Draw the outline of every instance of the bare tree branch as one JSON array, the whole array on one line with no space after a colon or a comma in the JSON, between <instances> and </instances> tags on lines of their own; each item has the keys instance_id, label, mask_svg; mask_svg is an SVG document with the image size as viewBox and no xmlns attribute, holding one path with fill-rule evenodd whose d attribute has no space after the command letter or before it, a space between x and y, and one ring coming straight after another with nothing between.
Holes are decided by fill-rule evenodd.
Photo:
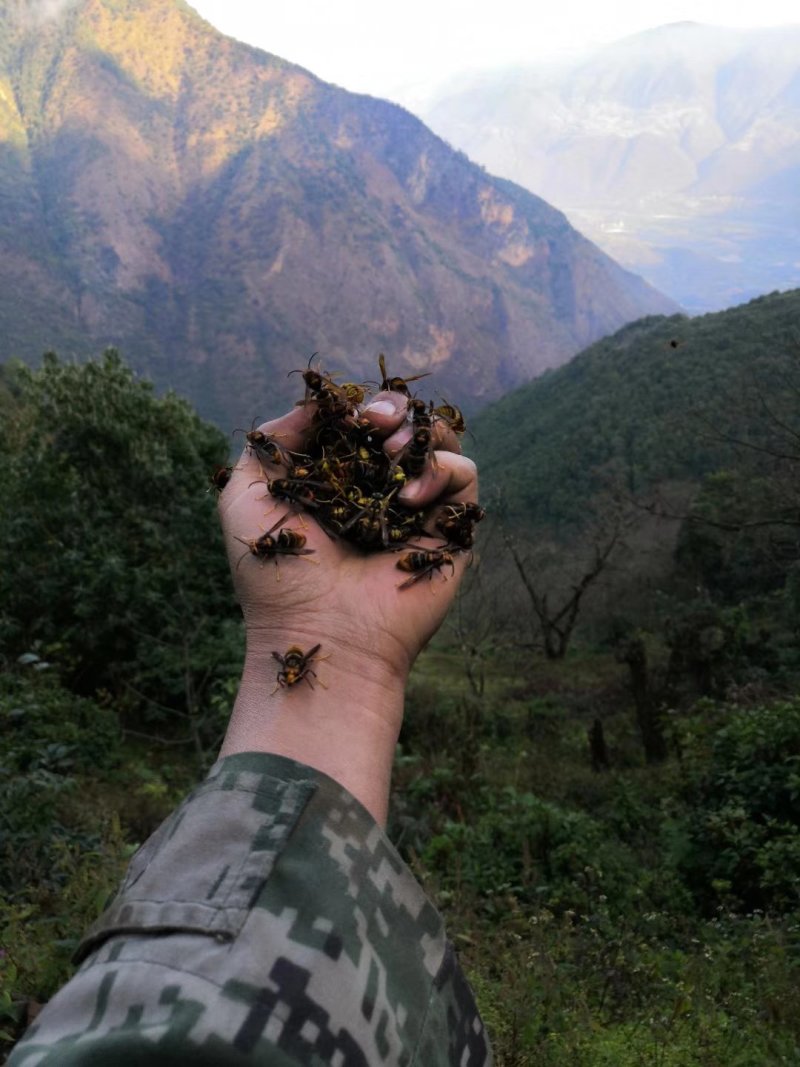
<instances>
[{"instance_id":1,"label":"bare tree branch","mask_svg":"<svg viewBox=\"0 0 800 1067\"><path fill-rule=\"evenodd\" d=\"M619 545L625 523L618 513L614 518L610 535L606 535L600 543L595 542L592 561L577 582L573 583L570 592L560 606L551 609L548 593L538 588L531 574L531 566L520 554L510 533L504 532L505 544L526 591L542 632L541 648L549 659L561 659L565 655L577 621L582 601L586 593L606 568L615 549Z\"/></svg>"}]
</instances>

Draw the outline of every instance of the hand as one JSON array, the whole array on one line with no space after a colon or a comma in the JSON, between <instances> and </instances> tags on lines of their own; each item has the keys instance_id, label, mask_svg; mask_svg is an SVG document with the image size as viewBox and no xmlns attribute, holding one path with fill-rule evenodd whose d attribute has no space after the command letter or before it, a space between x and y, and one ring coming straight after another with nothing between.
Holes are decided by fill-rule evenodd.
<instances>
[{"instance_id":1,"label":"hand","mask_svg":"<svg viewBox=\"0 0 800 1067\"><path fill-rule=\"evenodd\" d=\"M266 481L284 476L280 464L265 470L251 449L246 448L220 498L220 512L237 593L245 618L248 648L245 674L223 754L254 748L280 752L318 767L342 781L343 765L352 763L355 747L364 749L365 761L384 766L382 793L388 792L388 768L402 717L404 686L413 661L443 620L468 561L468 553L455 554L453 575L448 565L404 589L399 588L410 575L396 568L403 552L365 552L347 541L329 537L306 511L298 511L270 495ZM433 456L420 477L407 483L397 498L415 509L435 511L443 504L477 500L477 476L473 462L460 455L456 435L442 422L435 423ZM380 393L364 411L390 456L398 455L410 437L406 399L401 393ZM282 528L302 532L313 555L281 555L261 562L242 544L266 532L288 513ZM260 428L289 452L304 453L314 413L311 402ZM317 674L289 688L277 686L278 665L272 652L283 654L294 644L307 651L319 643L320 649L311 666ZM426 538L423 547L443 547L442 539ZM348 772L343 784L359 795Z\"/></svg>"},{"instance_id":2,"label":"hand","mask_svg":"<svg viewBox=\"0 0 800 1067\"><path fill-rule=\"evenodd\" d=\"M235 584L250 642L268 644L272 650L284 650L293 642L307 648L321 642L322 652L362 661L358 674L395 676L403 684L414 659L440 625L453 598L468 558L462 553L456 556L454 578L447 566L407 588L399 589L408 575L396 567L404 552L365 552L343 539L332 539L313 521L313 512L297 510L270 495L267 482L286 475L280 464L262 466L252 449L246 448L220 500L220 512ZM400 492L398 500L420 510L446 503L476 500L477 480L474 463L461 455L456 436L440 422L434 435L435 462ZM406 399L401 393L382 393L365 412L390 457L400 452L412 433L406 422ZM313 555L299 556L283 555L261 562L241 543L258 537L288 515L282 528L302 532ZM304 453L315 405L307 404L259 428L287 450ZM425 547L443 547L441 538L426 538Z\"/></svg>"}]
</instances>

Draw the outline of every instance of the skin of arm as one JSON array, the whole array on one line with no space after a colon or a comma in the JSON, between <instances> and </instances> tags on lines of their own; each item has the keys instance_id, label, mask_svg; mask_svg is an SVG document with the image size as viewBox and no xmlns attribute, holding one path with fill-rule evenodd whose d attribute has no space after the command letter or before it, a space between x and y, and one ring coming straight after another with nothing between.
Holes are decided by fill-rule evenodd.
<instances>
[{"instance_id":1,"label":"skin of arm","mask_svg":"<svg viewBox=\"0 0 800 1067\"><path fill-rule=\"evenodd\" d=\"M255 750L287 756L329 775L356 797L382 826L386 821L393 754L402 721L406 680L415 658L442 623L468 561L466 553L456 556L454 576L435 574L400 590L405 575L397 567L397 552L367 553L343 540L329 538L308 513L296 511L268 493L264 469L250 449L246 448L219 500L219 510L235 586L245 620L246 654L240 686L220 756ZM477 472L471 460L460 455L456 435L438 422L433 433L435 453L420 476L408 482L398 498L416 509L436 510L442 504L477 501ZM390 456L396 455L411 437L405 395L383 391L364 411ZM271 528L287 512L285 528L301 531L314 555L259 561L236 539L251 540ZM259 428L292 452L303 452L315 406L309 402ZM312 665L318 677L285 688L277 685L278 664L272 652L284 655L293 644L306 651L321 645ZM281 465L269 465L268 479L283 476ZM442 547L442 540L430 539L426 547Z\"/></svg>"}]
</instances>

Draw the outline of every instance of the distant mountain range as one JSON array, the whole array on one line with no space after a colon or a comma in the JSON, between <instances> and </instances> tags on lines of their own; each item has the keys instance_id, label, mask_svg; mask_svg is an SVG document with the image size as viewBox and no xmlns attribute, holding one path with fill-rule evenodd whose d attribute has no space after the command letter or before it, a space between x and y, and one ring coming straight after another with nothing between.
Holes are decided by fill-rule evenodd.
<instances>
[{"instance_id":1,"label":"distant mountain range","mask_svg":"<svg viewBox=\"0 0 800 1067\"><path fill-rule=\"evenodd\" d=\"M462 79L442 88L421 116L438 133L493 172L520 183L566 212L573 225L692 312L723 308L769 291L800 286L800 25L754 30L737 30L679 22L621 40L579 61L559 66L504 70Z\"/></svg>"},{"instance_id":2,"label":"distant mountain range","mask_svg":"<svg viewBox=\"0 0 800 1067\"><path fill-rule=\"evenodd\" d=\"M0 358L36 359L45 347L82 356L114 343L134 365L191 397L202 413L230 426L277 409L298 394L298 379L286 377L318 350L325 367L350 378L376 377L379 350L394 374L436 370L432 387L473 408L570 357L592 340L647 312L669 311L671 302L619 266L572 229L563 215L529 192L488 175L396 105L336 89L288 62L222 36L180 0L80 0L70 3L0 0Z\"/></svg>"}]
</instances>

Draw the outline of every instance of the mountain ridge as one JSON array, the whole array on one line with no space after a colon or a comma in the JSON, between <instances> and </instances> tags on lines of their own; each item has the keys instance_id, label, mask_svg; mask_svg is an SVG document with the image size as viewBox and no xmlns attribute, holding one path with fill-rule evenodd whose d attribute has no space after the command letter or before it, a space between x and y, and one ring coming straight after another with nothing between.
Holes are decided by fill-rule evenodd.
<instances>
[{"instance_id":1,"label":"mountain ridge","mask_svg":"<svg viewBox=\"0 0 800 1067\"><path fill-rule=\"evenodd\" d=\"M319 350L329 368L353 377L372 376L378 350L400 371L436 368L438 389L460 387L469 408L569 357L591 340L644 312L671 309L670 302L617 265L572 229L562 214L515 185L490 177L396 105L333 88L296 65L219 34L182 0L83 0L33 33L0 21L0 41L5 40L0 92L0 173L6 193L0 204L0 281L15 300L0 300L1 359L50 347L81 355L106 344L117 345L137 368L191 396L203 413L224 422L241 421L244 404L270 390L277 407L293 395L285 374Z\"/></svg>"},{"instance_id":2,"label":"mountain ridge","mask_svg":"<svg viewBox=\"0 0 800 1067\"><path fill-rule=\"evenodd\" d=\"M623 38L573 63L484 73L471 87L467 78L446 88L421 114L431 127L494 171L522 184L559 206L580 229L626 265L638 271L690 311L718 310L775 288L788 289L800 284L800 101L800 25L747 30L679 23Z\"/></svg>"}]
</instances>

